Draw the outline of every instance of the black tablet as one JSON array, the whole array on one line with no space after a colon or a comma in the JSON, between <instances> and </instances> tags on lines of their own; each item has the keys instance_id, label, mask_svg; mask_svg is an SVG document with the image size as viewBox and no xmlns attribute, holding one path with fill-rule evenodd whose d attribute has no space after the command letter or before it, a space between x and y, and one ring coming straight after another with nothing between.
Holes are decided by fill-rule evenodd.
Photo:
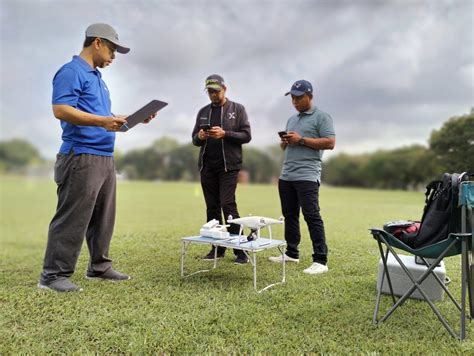
<instances>
[{"instance_id":1,"label":"black tablet","mask_svg":"<svg viewBox=\"0 0 474 356\"><path fill-rule=\"evenodd\" d=\"M125 132L129 130L138 124L141 123L147 119L152 115L163 108L169 104L158 100L152 100L147 104L137 111L131 115L127 117L127 122L121 126L120 131Z\"/></svg>"}]
</instances>

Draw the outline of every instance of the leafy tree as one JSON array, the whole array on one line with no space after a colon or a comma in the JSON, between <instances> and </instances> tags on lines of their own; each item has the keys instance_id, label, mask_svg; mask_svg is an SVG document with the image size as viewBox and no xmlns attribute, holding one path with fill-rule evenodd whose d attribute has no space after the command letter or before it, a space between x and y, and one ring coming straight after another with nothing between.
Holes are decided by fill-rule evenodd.
<instances>
[{"instance_id":1,"label":"leafy tree","mask_svg":"<svg viewBox=\"0 0 474 356\"><path fill-rule=\"evenodd\" d=\"M430 147L433 151L439 164L443 171L450 172L474 172L474 109L471 109L471 113L458 117L452 117L438 130L434 130L431 135L429 141Z\"/></svg>"},{"instance_id":2,"label":"leafy tree","mask_svg":"<svg viewBox=\"0 0 474 356\"><path fill-rule=\"evenodd\" d=\"M199 178L198 163L198 156L199 150L191 144L181 145L174 138L164 137L154 142L149 148L133 150L119 156L116 160L117 164L117 169L122 172L130 179L135 179L154 180L158 179L165 180L196 180Z\"/></svg>"},{"instance_id":3,"label":"leafy tree","mask_svg":"<svg viewBox=\"0 0 474 356\"><path fill-rule=\"evenodd\" d=\"M330 158L328 161L324 162L324 167L322 172L324 181L329 184L339 186L343 186L364 187L368 185L367 178L363 170L370 156L366 155L356 155L340 154Z\"/></svg>"},{"instance_id":4,"label":"leafy tree","mask_svg":"<svg viewBox=\"0 0 474 356\"><path fill-rule=\"evenodd\" d=\"M125 173L126 176L130 179L136 179L153 180L161 178L160 175L163 165L163 157L154 151L152 147L149 148L132 150L124 154L117 163L117 170Z\"/></svg>"},{"instance_id":5,"label":"leafy tree","mask_svg":"<svg viewBox=\"0 0 474 356\"><path fill-rule=\"evenodd\" d=\"M389 151L378 151L371 155L364 169L368 177L369 184L374 187L386 189L407 189L411 187L417 187L424 184L435 176L437 172L437 166L433 163L432 155L426 147L419 145L414 145Z\"/></svg>"},{"instance_id":6,"label":"leafy tree","mask_svg":"<svg viewBox=\"0 0 474 356\"><path fill-rule=\"evenodd\" d=\"M451 118L438 130L432 132L429 142L429 149L421 145L414 145L391 150L380 150L373 153L356 155L342 154L332 157L324 163L324 181L332 185L392 189L415 189L423 186L432 179L439 178L442 172L474 172L474 108L470 114ZM167 180L199 180L198 159L199 149L191 144L181 145L174 138L164 137L156 141L148 148L134 150L124 153L116 152L115 157L117 169L125 173L128 178L150 180L158 179ZM262 150L244 146L243 169L249 171L251 182L262 183L270 182L280 174L284 153L277 143ZM25 140L15 139L13 140L0 142L0 172L21 168L41 160L38 150Z\"/></svg>"},{"instance_id":7,"label":"leafy tree","mask_svg":"<svg viewBox=\"0 0 474 356\"><path fill-rule=\"evenodd\" d=\"M198 180L200 175L198 167L198 163L199 149L190 143L191 144L181 145L170 151L167 157L169 157L164 179L169 180L179 180L194 181Z\"/></svg>"},{"instance_id":8,"label":"leafy tree","mask_svg":"<svg viewBox=\"0 0 474 356\"><path fill-rule=\"evenodd\" d=\"M163 155L168 154L179 147L180 146L179 142L175 139L170 137L165 136L153 142L152 145L153 150L158 153Z\"/></svg>"},{"instance_id":9,"label":"leafy tree","mask_svg":"<svg viewBox=\"0 0 474 356\"><path fill-rule=\"evenodd\" d=\"M9 171L25 167L30 164L39 162L43 161L38 151L32 144L25 140L21 139L11 139L13 140L4 141L0 142L0 168L6 171Z\"/></svg>"},{"instance_id":10,"label":"leafy tree","mask_svg":"<svg viewBox=\"0 0 474 356\"><path fill-rule=\"evenodd\" d=\"M267 147L263 150L269 157L273 163L273 178L276 178L280 176L281 170L283 164L285 151L281 149L280 144L275 144L277 145L272 145Z\"/></svg>"},{"instance_id":11,"label":"leafy tree","mask_svg":"<svg viewBox=\"0 0 474 356\"><path fill-rule=\"evenodd\" d=\"M436 177L439 169L433 157L433 153L423 146L419 145L414 145L393 150L380 150L370 154L356 155L341 154L330 159L326 162L323 172L326 182L330 184L341 186L350 186L374 188L387 189L413 189L422 186L428 181Z\"/></svg>"},{"instance_id":12,"label":"leafy tree","mask_svg":"<svg viewBox=\"0 0 474 356\"><path fill-rule=\"evenodd\" d=\"M266 183L270 182L274 176L274 172L276 171L276 165L274 161L265 153L255 148L244 147L243 157L244 155L242 168L248 171L250 175L250 181L257 183Z\"/></svg>"}]
</instances>

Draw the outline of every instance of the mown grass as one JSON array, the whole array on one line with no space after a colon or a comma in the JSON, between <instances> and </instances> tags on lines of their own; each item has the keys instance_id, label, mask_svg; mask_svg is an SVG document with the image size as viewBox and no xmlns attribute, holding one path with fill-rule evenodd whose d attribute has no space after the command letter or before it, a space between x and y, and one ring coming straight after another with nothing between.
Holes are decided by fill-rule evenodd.
<instances>
[{"instance_id":1,"label":"mown grass","mask_svg":"<svg viewBox=\"0 0 474 356\"><path fill-rule=\"evenodd\" d=\"M378 262L378 247L366 229L394 219L420 217L424 198L422 193L393 191L321 188L322 213L326 223L330 273L320 276L309 276L301 272L311 263L310 243L304 220L300 265L287 264L287 283L257 295L251 287L251 266L235 266L230 252L213 272L181 279L179 274L181 237L195 235L205 218L203 198L198 184L176 183L120 182L118 187L117 220L111 253L116 269L132 274L134 279L125 283L92 282L84 278L88 252L84 245L73 281L85 288L83 293L57 294L37 289L36 285L42 264L48 225L56 207L55 186L51 181L16 177L1 177L0 244L0 353L147 353L154 352L177 353L256 353L358 353L471 354L474 347L473 325L468 323L468 340L461 343L450 337L425 303L410 300L383 325L376 327L371 324ZM237 189L240 213L277 217L281 215L276 185L247 185ZM259 276L262 283L279 279L280 267L267 261L272 251L258 254ZM209 250L207 246L191 245L189 252L188 267L196 270L210 264L196 258ZM458 257L447 259L447 273L452 280L450 288L458 295L460 277ZM457 322L455 310L445 301L436 303L452 322ZM282 226L274 230L275 237L282 238ZM389 297L384 297L383 308L390 305Z\"/></svg>"}]
</instances>

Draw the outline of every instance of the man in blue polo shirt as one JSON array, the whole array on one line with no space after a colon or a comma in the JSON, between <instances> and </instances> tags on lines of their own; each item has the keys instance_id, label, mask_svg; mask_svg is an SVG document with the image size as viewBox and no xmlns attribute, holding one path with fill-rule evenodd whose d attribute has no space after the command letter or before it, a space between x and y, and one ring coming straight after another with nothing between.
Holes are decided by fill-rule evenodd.
<instances>
[{"instance_id":1,"label":"man in blue polo shirt","mask_svg":"<svg viewBox=\"0 0 474 356\"><path fill-rule=\"evenodd\" d=\"M128 280L129 276L116 271L112 267L112 261L108 258L109 247L113 232L115 217L116 181L113 154L114 150L115 134L126 121L126 116L116 116L112 114L109 91L98 68L104 68L111 64L115 58L115 52L126 54L130 49L120 44L116 31L109 25L100 23L89 26L86 30L86 36L81 53L59 69L53 80L53 89L52 104L54 116L60 120L62 131L62 142L54 168L54 178L57 185L58 204L56 212L49 226L48 239L43 268L38 287L62 292L83 290L70 281L69 277L73 274L85 235L90 256L86 278L117 281Z\"/></svg>"},{"instance_id":2,"label":"man in blue polo shirt","mask_svg":"<svg viewBox=\"0 0 474 356\"><path fill-rule=\"evenodd\" d=\"M289 91L285 95L291 94L292 104L299 113L289 118L286 127L286 134L282 135L280 146L285 150L285 157L279 182L279 189L282 211L285 221L285 239L287 243L287 249L284 256L270 257L270 261L281 263L283 258L289 262L299 262L299 252L298 247L301 237L299 223L299 213L301 208L308 227L313 249L313 264L302 272L309 274L318 274L327 272L327 248L323 221L320 214L319 201L319 190L321 175L321 161L323 150L335 148L335 133L331 116L312 105L313 91L311 83L305 80L299 80L294 83Z\"/></svg>"}]
</instances>

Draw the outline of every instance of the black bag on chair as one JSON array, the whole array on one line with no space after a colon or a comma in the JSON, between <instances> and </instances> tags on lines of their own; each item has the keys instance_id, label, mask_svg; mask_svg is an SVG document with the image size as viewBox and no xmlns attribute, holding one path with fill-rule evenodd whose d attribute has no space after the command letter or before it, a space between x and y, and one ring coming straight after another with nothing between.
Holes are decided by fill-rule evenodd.
<instances>
[{"instance_id":1,"label":"black bag on chair","mask_svg":"<svg viewBox=\"0 0 474 356\"><path fill-rule=\"evenodd\" d=\"M419 248L430 245L443 240L447 237L449 233L461 231L461 222L460 209L457 204L457 198L459 191L460 182L469 180L468 174L464 173L459 174L455 173L451 174L445 173L441 181L432 181L427 185L425 195L426 196L425 205L420 227L417 236L401 234L398 238L412 248Z\"/></svg>"}]
</instances>

